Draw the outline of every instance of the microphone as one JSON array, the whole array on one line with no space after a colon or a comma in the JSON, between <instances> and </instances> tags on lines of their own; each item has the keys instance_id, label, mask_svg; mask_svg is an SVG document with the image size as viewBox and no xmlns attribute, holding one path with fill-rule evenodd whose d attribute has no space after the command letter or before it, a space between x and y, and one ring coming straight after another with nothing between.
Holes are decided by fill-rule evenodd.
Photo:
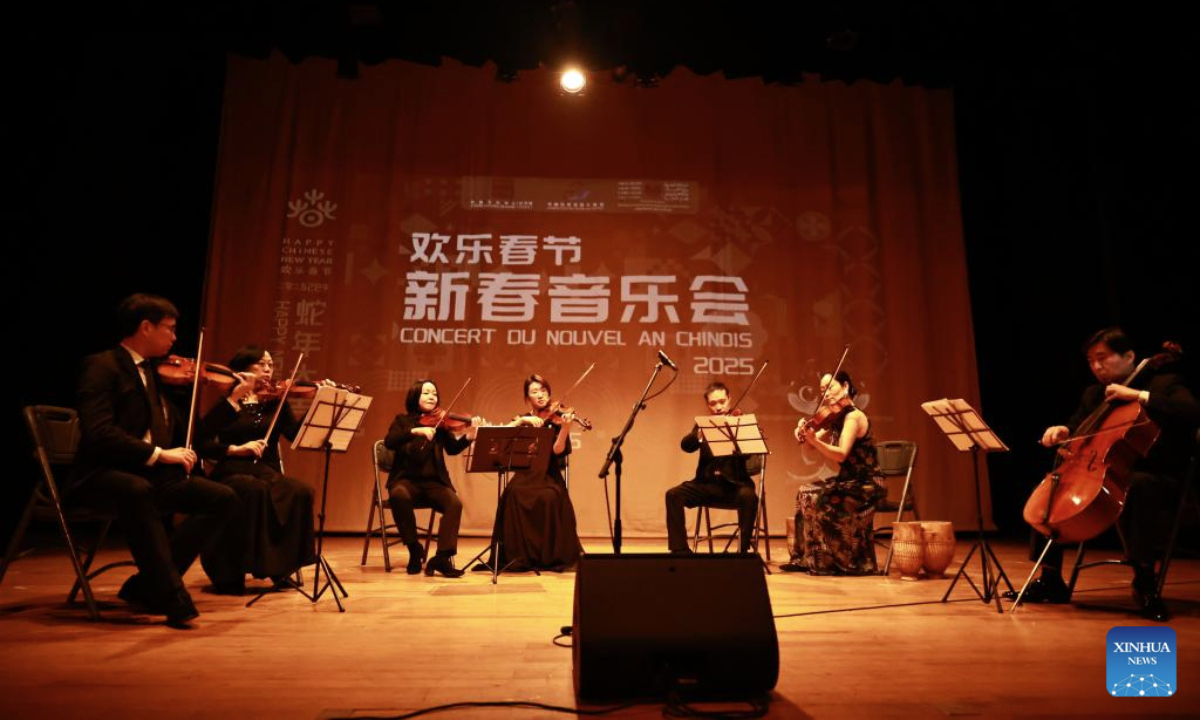
<instances>
[{"instance_id":1,"label":"microphone","mask_svg":"<svg viewBox=\"0 0 1200 720\"><path fill-rule=\"evenodd\" d=\"M674 371L678 372L678 368L674 362L660 349L658 352L658 357L659 361L669 366Z\"/></svg>"}]
</instances>

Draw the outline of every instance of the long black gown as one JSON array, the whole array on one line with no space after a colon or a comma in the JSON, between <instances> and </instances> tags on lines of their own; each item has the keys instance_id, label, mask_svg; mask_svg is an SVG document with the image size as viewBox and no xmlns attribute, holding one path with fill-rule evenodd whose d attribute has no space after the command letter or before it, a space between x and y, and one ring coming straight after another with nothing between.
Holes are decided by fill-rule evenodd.
<instances>
[{"instance_id":1,"label":"long black gown","mask_svg":"<svg viewBox=\"0 0 1200 720\"><path fill-rule=\"evenodd\" d=\"M513 571L543 569L560 572L574 566L582 551L576 528L575 512L564 479L564 470L571 447L569 440L563 453L552 455L547 470L534 469L513 473L498 505L494 534L501 542L500 567ZM555 440L563 429L561 425L553 425Z\"/></svg>"},{"instance_id":2,"label":"long black gown","mask_svg":"<svg viewBox=\"0 0 1200 720\"><path fill-rule=\"evenodd\" d=\"M210 475L211 479L229 486L239 495L240 507L219 536L213 540L201 555L202 566L215 585L237 585L248 574L258 578L281 578L292 574L300 567L315 562L315 547L312 488L302 482L282 474L277 445L280 435L291 440L299 429L299 423L289 404L285 404L262 458L256 463L252 457L229 457L227 448L264 437L279 401L243 404L237 411L228 400L223 400L206 414L201 425L198 447L201 455L217 462Z\"/></svg>"}]
</instances>

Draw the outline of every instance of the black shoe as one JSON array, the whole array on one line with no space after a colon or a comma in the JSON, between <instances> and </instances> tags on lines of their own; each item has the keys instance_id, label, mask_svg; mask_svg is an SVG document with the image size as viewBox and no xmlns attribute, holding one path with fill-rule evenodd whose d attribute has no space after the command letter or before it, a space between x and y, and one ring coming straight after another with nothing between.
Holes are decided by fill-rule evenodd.
<instances>
[{"instance_id":1,"label":"black shoe","mask_svg":"<svg viewBox=\"0 0 1200 720\"><path fill-rule=\"evenodd\" d=\"M149 609L151 604L141 582L140 576L136 573L127 579L118 592L118 598L129 604L139 606L144 609Z\"/></svg>"},{"instance_id":2,"label":"black shoe","mask_svg":"<svg viewBox=\"0 0 1200 720\"><path fill-rule=\"evenodd\" d=\"M1159 622L1165 622L1168 618L1168 612L1158 592L1157 585L1157 579L1153 570L1145 571L1135 567L1135 575L1132 585L1133 595L1143 617Z\"/></svg>"},{"instance_id":3,"label":"black shoe","mask_svg":"<svg viewBox=\"0 0 1200 720\"><path fill-rule=\"evenodd\" d=\"M200 615L197 611L186 589L181 587L168 598L163 609L166 615L166 624L171 627L180 628L188 628L187 623Z\"/></svg>"},{"instance_id":4,"label":"black shoe","mask_svg":"<svg viewBox=\"0 0 1200 720\"><path fill-rule=\"evenodd\" d=\"M779 569L785 572L808 572L808 567L798 562L790 562L779 565Z\"/></svg>"},{"instance_id":5,"label":"black shoe","mask_svg":"<svg viewBox=\"0 0 1200 720\"><path fill-rule=\"evenodd\" d=\"M1052 575L1045 574L1031 582L1024 595L1024 602L1035 603L1060 604L1069 603L1071 595L1070 590L1060 575Z\"/></svg>"},{"instance_id":6,"label":"black shoe","mask_svg":"<svg viewBox=\"0 0 1200 720\"><path fill-rule=\"evenodd\" d=\"M686 557L693 556L694 552L690 549L685 549L678 550L671 550L670 553L672 556L679 557Z\"/></svg>"},{"instance_id":7,"label":"black shoe","mask_svg":"<svg viewBox=\"0 0 1200 720\"><path fill-rule=\"evenodd\" d=\"M483 572L492 573L492 566L488 563L480 561L471 568L471 572Z\"/></svg>"},{"instance_id":8,"label":"black shoe","mask_svg":"<svg viewBox=\"0 0 1200 720\"><path fill-rule=\"evenodd\" d=\"M451 556L438 554L425 565L425 576L432 576L436 573L439 573L445 577L450 578L458 578L464 576L464 570L456 569Z\"/></svg>"},{"instance_id":9,"label":"black shoe","mask_svg":"<svg viewBox=\"0 0 1200 720\"><path fill-rule=\"evenodd\" d=\"M418 544L414 546L409 546L409 560L406 569L407 574L412 575L420 574L425 560L425 553L424 548Z\"/></svg>"},{"instance_id":10,"label":"black shoe","mask_svg":"<svg viewBox=\"0 0 1200 720\"><path fill-rule=\"evenodd\" d=\"M1158 622L1165 622L1170 618L1166 607L1159 594L1155 591L1145 595L1138 599L1141 609L1141 614L1144 618Z\"/></svg>"}]
</instances>

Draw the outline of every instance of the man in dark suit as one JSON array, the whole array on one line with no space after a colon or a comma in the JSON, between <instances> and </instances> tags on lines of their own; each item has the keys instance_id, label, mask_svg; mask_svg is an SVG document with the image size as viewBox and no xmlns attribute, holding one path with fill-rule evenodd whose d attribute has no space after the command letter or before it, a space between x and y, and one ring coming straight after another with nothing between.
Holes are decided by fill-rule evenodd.
<instances>
[{"instance_id":1,"label":"man in dark suit","mask_svg":"<svg viewBox=\"0 0 1200 720\"><path fill-rule=\"evenodd\" d=\"M153 360L166 355L174 343L178 311L166 298L138 293L125 299L117 310L118 329L123 339L117 347L85 358L77 395L82 437L73 472L74 492L81 503L117 511L138 570L122 587L119 596L154 613L166 615L169 626L182 626L199 615L181 579L204 545L236 510L237 496L231 489L191 473L198 458L192 450L182 446L186 428L172 404L160 395ZM188 515L169 536L162 515L179 512Z\"/></svg>"},{"instance_id":2,"label":"man in dark suit","mask_svg":"<svg viewBox=\"0 0 1200 720\"><path fill-rule=\"evenodd\" d=\"M732 456L714 457L707 443L701 443L699 426L694 426L691 431L680 440L681 449L686 453L700 452L694 478L670 489L666 494L666 521L668 533L668 546L671 553L679 555L690 554L684 508L715 505L736 507L738 514L739 540L739 552L748 553L752 541L758 506L758 498L747 468L746 456ZM728 388L722 382L713 382L705 389L704 398L710 415L723 415L728 412L730 400Z\"/></svg>"},{"instance_id":3,"label":"man in dark suit","mask_svg":"<svg viewBox=\"0 0 1200 720\"><path fill-rule=\"evenodd\" d=\"M1165 537L1194 446L1195 431L1200 422L1200 406L1180 375L1170 371L1170 366L1142 368L1131 388L1123 384L1138 366L1131 341L1121 328L1112 327L1096 332L1085 344L1085 354L1090 368L1098 382L1085 390L1075 414L1065 424L1047 428L1041 441L1044 446L1053 447L1068 439L1090 414L1104 403L1140 403L1162 432L1145 457L1137 459L1129 476L1125 504L1117 521L1126 545L1126 559L1134 569L1133 594L1145 617L1159 621L1167 620L1167 611L1158 593L1155 564ZM1070 601L1070 592L1061 575L1063 547L1056 543L1047 551L1041 576L1029 586L1026 597L1031 602L1064 603ZM1045 540L1035 533L1035 546L1039 550Z\"/></svg>"}]
</instances>

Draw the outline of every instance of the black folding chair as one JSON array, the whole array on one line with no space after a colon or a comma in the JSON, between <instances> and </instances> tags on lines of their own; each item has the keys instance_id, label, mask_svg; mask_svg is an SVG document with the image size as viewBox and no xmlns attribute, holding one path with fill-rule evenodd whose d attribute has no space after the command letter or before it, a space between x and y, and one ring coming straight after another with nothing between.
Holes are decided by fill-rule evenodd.
<instances>
[{"instance_id":1,"label":"black folding chair","mask_svg":"<svg viewBox=\"0 0 1200 720\"><path fill-rule=\"evenodd\" d=\"M1156 591L1161 598L1171 560L1174 554L1177 540L1184 516L1190 506L1189 499L1194 500L1195 485L1200 463L1200 430L1196 432L1195 445L1188 471L1181 481L1178 501L1171 529L1162 554L1156 580ZM1068 584L1069 592L1073 595L1080 572L1093 567L1108 565L1133 565L1128 559L1109 558L1085 563L1086 542L1081 542L1078 547L1072 573ZM1118 524L1117 529L1123 552L1127 550L1125 539Z\"/></svg>"},{"instance_id":2,"label":"black folding chair","mask_svg":"<svg viewBox=\"0 0 1200 720\"><path fill-rule=\"evenodd\" d=\"M391 513L386 501L388 494L385 487L385 479L390 472L394 461L394 453L385 446L383 440L377 440L372 447L372 462L374 477L374 487L364 539L364 545L360 565L366 565L372 539L380 538L386 572L392 571L389 549L393 546L403 542L398 535L391 537L388 530L395 531L397 526L391 521ZM418 538L424 537L424 549L427 556L438 511L430 507L429 525L424 530L418 529ZM377 517L379 527L375 526ZM425 508L418 505L419 510Z\"/></svg>"},{"instance_id":3,"label":"black folding chair","mask_svg":"<svg viewBox=\"0 0 1200 720\"><path fill-rule=\"evenodd\" d=\"M709 552L714 553L714 539L725 538L722 552L728 552L740 531L736 521L721 523L714 526L711 521L710 509L727 510L736 510L736 504L712 503L697 507L692 546L693 551L697 551L701 541L707 541ZM755 482L758 500L753 537L750 544L753 551L758 552L760 538L765 552L765 562L770 563L770 538L768 527L766 496L766 456L756 455L747 460L747 471ZM720 531L729 529L729 535L721 535ZM702 523L706 532L702 534Z\"/></svg>"},{"instance_id":4,"label":"black folding chair","mask_svg":"<svg viewBox=\"0 0 1200 720\"><path fill-rule=\"evenodd\" d=\"M80 441L79 419L74 409L38 405L24 407L23 414L34 444L34 450L41 476L33 491L7 548L0 569L0 583L15 559L30 523L34 519L56 520L64 538L76 577L67 601L73 605L81 589L92 620L99 620L99 613L90 582L95 577L113 568L134 565L132 559L110 563L95 570L91 569L97 551L103 544L115 515L88 508L65 507L55 474L55 468L68 469L73 461ZM94 523L100 526L95 541L88 546L77 542L70 527L81 523Z\"/></svg>"},{"instance_id":5,"label":"black folding chair","mask_svg":"<svg viewBox=\"0 0 1200 720\"><path fill-rule=\"evenodd\" d=\"M894 502L885 500L878 509L879 516L895 510L894 522L901 522L905 512L911 513L914 519L919 520L912 477L917 455L917 446L915 442L894 440L875 443L876 452L885 485L890 485L891 479L904 477L904 483L899 500ZM893 552L891 537L892 528L890 524L874 530L875 543L888 546L886 558L880 573L888 576ZM886 535L889 539L885 542L879 535Z\"/></svg>"}]
</instances>

